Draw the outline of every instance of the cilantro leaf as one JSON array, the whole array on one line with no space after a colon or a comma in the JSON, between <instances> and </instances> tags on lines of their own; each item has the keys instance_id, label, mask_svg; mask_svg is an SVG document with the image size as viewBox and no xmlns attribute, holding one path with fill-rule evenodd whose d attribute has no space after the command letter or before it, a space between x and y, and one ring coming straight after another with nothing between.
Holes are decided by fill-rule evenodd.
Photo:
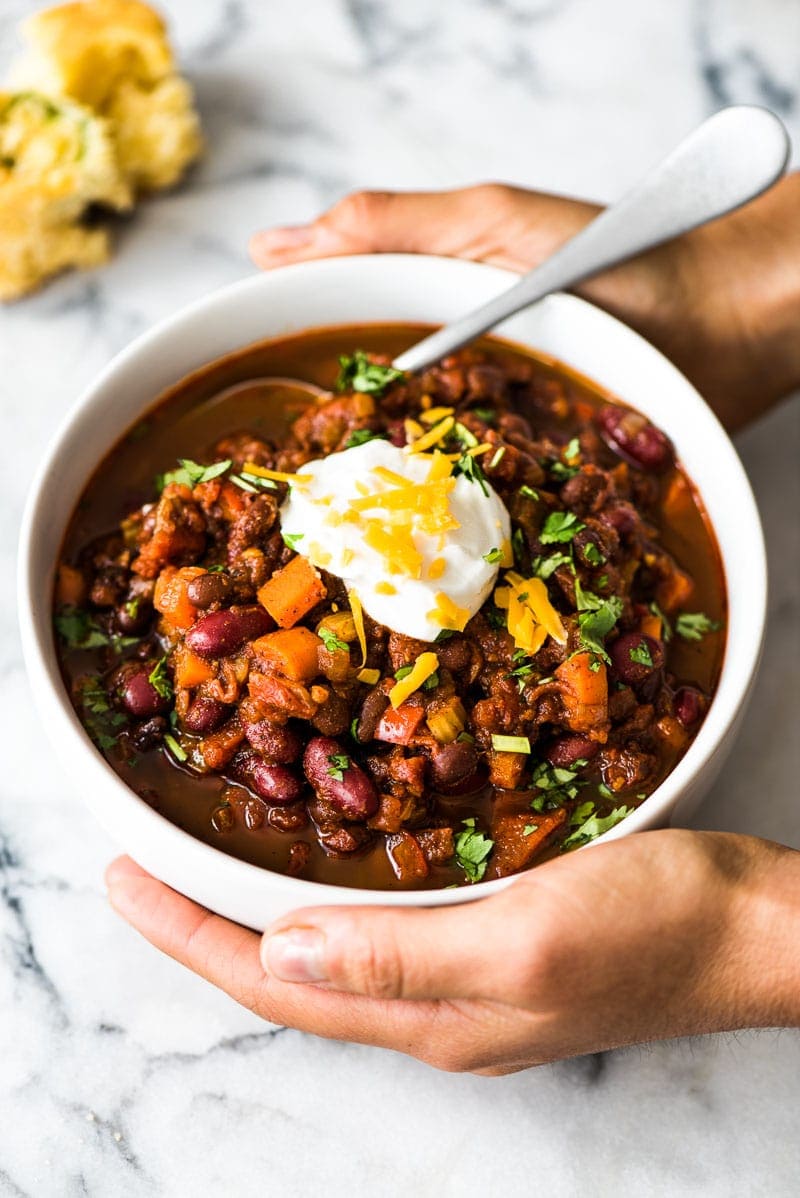
<instances>
[{"instance_id":1,"label":"cilantro leaf","mask_svg":"<svg viewBox=\"0 0 800 1198\"><path fill-rule=\"evenodd\" d=\"M532 564L532 570L535 575L545 581L550 578L557 568L562 565L572 565L572 559L570 553L557 552L547 556L541 555L533 559Z\"/></svg>"},{"instance_id":2,"label":"cilantro leaf","mask_svg":"<svg viewBox=\"0 0 800 1198\"><path fill-rule=\"evenodd\" d=\"M587 562L591 565L595 567L602 565L606 560L605 556L603 555L594 541L588 541L583 548L583 554Z\"/></svg>"},{"instance_id":3,"label":"cilantro leaf","mask_svg":"<svg viewBox=\"0 0 800 1198\"><path fill-rule=\"evenodd\" d=\"M661 621L661 638L664 643L668 643L672 638L673 632L670 622L656 601L654 600L649 603L649 609L652 614Z\"/></svg>"},{"instance_id":4,"label":"cilantro leaf","mask_svg":"<svg viewBox=\"0 0 800 1198\"><path fill-rule=\"evenodd\" d=\"M287 533L282 530L281 533L282 538L287 547L293 550L296 550L298 542L303 539L304 534L300 533L290 534L292 533Z\"/></svg>"},{"instance_id":5,"label":"cilantro leaf","mask_svg":"<svg viewBox=\"0 0 800 1198\"><path fill-rule=\"evenodd\" d=\"M69 648L90 649L105 646L110 643L110 639L97 625L89 613L84 610L72 607L67 607L54 617L54 624L59 635L65 642Z\"/></svg>"},{"instance_id":6,"label":"cilantro leaf","mask_svg":"<svg viewBox=\"0 0 800 1198\"><path fill-rule=\"evenodd\" d=\"M393 383L404 377L404 373L390 365L382 365L372 362L364 351L357 350L351 355L339 355L339 365L340 369L335 385L336 392L350 391L379 396Z\"/></svg>"},{"instance_id":7,"label":"cilantro leaf","mask_svg":"<svg viewBox=\"0 0 800 1198\"><path fill-rule=\"evenodd\" d=\"M585 526L572 511L557 511L549 514L539 535L539 539L542 544L563 543L571 541L577 532L581 531Z\"/></svg>"},{"instance_id":8,"label":"cilantro leaf","mask_svg":"<svg viewBox=\"0 0 800 1198\"><path fill-rule=\"evenodd\" d=\"M704 613L699 612L695 613L682 613L678 615L675 624L675 632L684 639L692 641L699 641L706 633L719 630L722 626L720 622L713 620Z\"/></svg>"},{"instance_id":9,"label":"cilantro leaf","mask_svg":"<svg viewBox=\"0 0 800 1198\"><path fill-rule=\"evenodd\" d=\"M607 663L611 660L606 652L604 640L616 623L622 611L622 600L614 595L599 602L597 606L581 612L578 618L580 639L584 648L595 654L596 657ZM591 593L583 592L584 596ZM598 598L592 595L592 600Z\"/></svg>"},{"instance_id":10,"label":"cilantro leaf","mask_svg":"<svg viewBox=\"0 0 800 1198\"><path fill-rule=\"evenodd\" d=\"M484 495L488 497L489 494L484 473L477 459L465 453L461 455L455 464L453 471L454 475L462 475L471 482L477 483L480 487Z\"/></svg>"},{"instance_id":11,"label":"cilantro leaf","mask_svg":"<svg viewBox=\"0 0 800 1198\"><path fill-rule=\"evenodd\" d=\"M385 434L364 428L354 430L349 436L343 448L347 449L357 447L370 441L376 439L386 439Z\"/></svg>"},{"instance_id":12,"label":"cilantro leaf","mask_svg":"<svg viewBox=\"0 0 800 1198\"><path fill-rule=\"evenodd\" d=\"M167 673L166 666L167 658L163 655L156 664L148 676L148 681L153 687L161 698L167 700L171 700L173 696L173 689L171 681Z\"/></svg>"},{"instance_id":13,"label":"cilantro leaf","mask_svg":"<svg viewBox=\"0 0 800 1198\"><path fill-rule=\"evenodd\" d=\"M329 629L323 626L318 629L318 636L322 639L325 649L331 653L338 652L349 652L349 647L347 643L339 638Z\"/></svg>"},{"instance_id":14,"label":"cilantro leaf","mask_svg":"<svg viewBox=\"0 0 800 1198\"><path fill-rule=\"evenodd\" d=\"M482 833L476 830L476 819L472 817L463 820L464 830L458 833L455 838L455 853L457 861L464 871L471 883L479 882L483 877L486 871L489 856L494 846L494 842Z\"/></svg>"},{"instance_id":15,"label":"cilantro leaf","mask_svg":"<svg viewBox=\"0 0 800 1198\"><path fill-rule=\"evenodd\" d=\"M341 753L339 754L333 754L328 756L329 767L326 773L335 780L342 783L344 772L351 764L350 758L347 754Z\"/></svg>"},{"instance_id":16,"label":"cilantro leaf","mask_svg":"<svg viewBox=\"0 0 800 1198\"><path fill-rule=\"evenodd\" d=\"M592 814L579 825L563 842L561 847L562 851L579 847L600 836L620 822L632 812L633 808L623 806L618 808L614 808L609 815L603 817Z\"/></svg>"},{"instance_id":17,"label":"cilantro leaf","mask_svg":"<svg viewBox=\"0 0 800 1198\"><path fill-rule=\"evenodd\" d=\"M629 657L631 662L648 667L652 667L653 663L650 651L646 642L643 639L639 644L629 650Z\"/></svg>"},{"instance_id":18,"label":"cilantro leaf","mask_svg":"<svg viewBox=\"0 0 800 1198\"><path fill-rule=\"evenodd\" d=\"M177 483L192 488L200 483L208 482L223 474L233 464L230 459L213 463L209 465L202 465L190 459L179 459L179 469L156 476L156 488L161 492L169 483Z\"/></svg>"},{"instance_id":19,"label":"cilantro leaf","mask_svg":"<svg viewBox=\"0 0 800 1198\"><path fill-rule=\"evenodd\" d=\"M502 551L498 548L493 548L489 551L482 555L484 560L489 564L495 564L499 563L502 557Z\"/></svg>"}]
</instances>

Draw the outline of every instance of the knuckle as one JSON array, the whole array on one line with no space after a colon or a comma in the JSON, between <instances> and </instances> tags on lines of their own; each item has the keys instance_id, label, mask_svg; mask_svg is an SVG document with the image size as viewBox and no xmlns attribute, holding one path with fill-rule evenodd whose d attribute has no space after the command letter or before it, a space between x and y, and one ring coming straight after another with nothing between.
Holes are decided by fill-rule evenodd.
<instances>
[{"instance_id":1,"label":"knuckle","mask_svg":"<svg viewBox=\"0 0 800 1198\"><path fill-rule=\"evenodd\" d=\"M379 219L392 204L393 194L387 191L377 191L361 190L348 194L332 208L329 215L331 222L355 233L363 234L364 227Z\"/></svg>"},{"instance_id":2,"label":"knuckle","mask_svg":"<svg viewBox=\"0 0 800 1198\"><path fill-rule=\"evenodd\" d=\"M507 184L491 181L476 185L472 190L475 198L483 206L490 207L495 210L508 208L512 206L516 194L514 188Z\"/></svg>"},{"instance_id":3,"label":"knuckle","mask_svg":"<svg viewBox=\"0 0 800 1198\"><path fill-rule=\"evenodd\" d=\"M362 934L352 936L348 950L347 969L349 983L354 990L371 998L387 1000L403 997L403 970L400 955L391 937L385 934L375 938Z\"/></svg>"}]
</instances>

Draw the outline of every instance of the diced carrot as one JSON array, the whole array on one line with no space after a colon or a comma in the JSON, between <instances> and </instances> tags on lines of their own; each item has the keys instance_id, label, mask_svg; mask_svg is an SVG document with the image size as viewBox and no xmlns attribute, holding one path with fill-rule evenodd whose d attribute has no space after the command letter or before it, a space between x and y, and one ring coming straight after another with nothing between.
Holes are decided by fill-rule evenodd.
<instances>
[{"instance_id":1,"label":"diced carrot","mask_svg":"<svg viewBox=\"0 0 800 1198\"><path fill-rule=\"evenodd\" d=\"M424 709L420 706L405 703L395 709L387 708L379 723L375 732L375 739L394 744L408 745L424 717Z\"/></svg>"},{"instance_id":2,"label":"diced carrot","mask_svg":"<svg viewBox=\"0 0 800 1198\"><path fill-rule=\"evenodd\" d=\"M180 643L175 651L174 662L174 679L176 689L183 689L195 687L206 681L210 681L214 676L214 666L191 651L185 643Z\"/></svg>"},{"instance_id":3,"label":"diced carrot","mask_svg":"<svg viewBox=\"0 0 800 1198\"><path fill-rule=\"evenodd\" d=\"M303 627L276 630L253 641L252 647L263 668L271 670L287 679L300 682L309 682L319 673L318 652L323 643L320 638L308 629Z\"/></svg>"},{"instance_id":4,"label":"diced carrot","mask_svg":"<svg viewBox=\"0 0 800 1198\"><path fill-rule=\"evenodd\" d=\"M386 848L389 859L395 874L401 882L410 881L414 879L426 877L430 872L428 864L418 840L411 832L401 831L387 837Z\"/></svg>"},{"instance_id":5,"label":"diced carrot","mask_svg":"<svg viewBox=\"0 0 800 1198\"><path fill-rule=\"evenodd\" d=\"M58 606L69 606L80 607L86 596L86 583L82 571L63 562L58 567L56 586L56 602Z\"/></svg>"},{"instance_id":6,"label":"diced carrot","mask_svg":"<svg viewBox=\"0 0 800 1198\"><path fill-rule=\"evenodd\" d=\"M247 507L247 498L245 492L240 488L226 479L222 483L218 500L225 521L233 521Z\"/></svg>"},{"instance_id":7,"label":"diced carrot","mask_svg":"<svg viewBox=\"0 0 800 1198\"><path fill-rule=\"evenodd\" d=\"M566 723L571 730L577 732L606 731L608 718L608 691L606 666L587 652L581 652L569 658L556 669L555 676L559 684Z\"/></svg>"},{"instance_id":8,"label":"diced carrot","mask_svg":"<svg viewBox=\"0 0 800 1198\"><path fill-rule=\"evenodd\" d=\"M650 613L643 617L640 623L640 631L644 634L660 640L662 633L662 622L660 617L654 614Z\"/></svg>"},{"instance_id":9,"label":"diced carrot","mask_svg":"<svg viewBox=\"0 0 800 1198\"><path fill-rule=\"evenodd\" d=\"M185 631L191 627L197 618L198 610L189 599L187 591L189 581L207 572L199 567L182 567L178 569L169 566L162 569L156 581L153 605L176 630Z\"/></svg>"},{"instance_id":10,"label":"diced carrot","mask_svg":"<svg viewBox=\"0 0 800 1198\"><path fill-rule=\"evenodd\" d=\"M327 592L319 573L307 559L298 555L258 589L258 600L281 628L291 628L325 597Z\"/></svg>"}]
</instances>

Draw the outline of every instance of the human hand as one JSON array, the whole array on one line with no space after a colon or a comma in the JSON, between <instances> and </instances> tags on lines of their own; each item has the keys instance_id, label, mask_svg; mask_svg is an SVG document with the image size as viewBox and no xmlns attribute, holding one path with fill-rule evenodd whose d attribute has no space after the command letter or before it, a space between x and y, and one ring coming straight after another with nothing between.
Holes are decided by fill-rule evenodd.
<instances>
[{"instance_id":1,"label":"human hand","mask_svg":"<svg viewBox=\"0 0 800 1198\"><path fill-rule=\"evenodd\" d=\"M800 854L750 837L671 830L634 835L546 862L487 900L441 908L314 907L297 910L278 920L263 937L208 912L149 876L126 857L113 862L107 873L110 900L118 912L156 946L268 1020L324 1036L396 1049L443 1069L498 1075L555 1059L653 1039L748 1026L785 1025L800 1023L800 962L796 948L800 923Z\"/></svg>"},{"instance_id":2,"label":"human hand","mask_svg":"<svg viewBox=\"0 0 800 1198\"><path fill-rule=\"evenodd\" d=\"M800 175L795 173L743 209L636 258L581 285L576 292L625 321L667 354L692 380L730 430L761 414L800 383ZM600 208L572 199L490 183L457 191L434 193L359 193L349 196L309 225L264 230L250 240L254 262L264 268L343 254L393 251L431 253L483 261L519 272L530 269L591 220Z\"/></svg>"}]
</instances>

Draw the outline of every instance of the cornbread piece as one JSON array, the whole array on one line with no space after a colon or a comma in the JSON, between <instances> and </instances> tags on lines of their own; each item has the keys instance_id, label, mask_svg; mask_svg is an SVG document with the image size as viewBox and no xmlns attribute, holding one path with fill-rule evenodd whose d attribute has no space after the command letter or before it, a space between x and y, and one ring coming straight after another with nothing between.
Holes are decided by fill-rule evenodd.
<instances>
[{"instance_id":1,"label":"cornbread piece","mask_svg":"<svg viewBox=\"0 0 800 1198\"><path fill-rule=\"evenodd\" d=\"M33 92L0 95L0 300L14 299L38 285L46 277L70 266L89 267L104 261L109 249L105 230L83 228L79 222L88 205L101 204L118 211L131 205L130 187L119 171L114 146L107 124L83 106L68 100L53 100Z\"/></svg>"},{"instance_id":2,"label":"cornbread piece","mask_svg":"<svg viewBox=\"0 0 800 1198\"><path fill-rule=\"evenodd\" d=\"M161 16L139 0L79 0L37 13L22 26L28 52L11 71L15 86L34 87L49 95L73 97L110 121L113 127L121 169L136 191L156 190L174 185L201 150L202 140L191 88L177 72Z\"/></svg>"}]
</instances>

